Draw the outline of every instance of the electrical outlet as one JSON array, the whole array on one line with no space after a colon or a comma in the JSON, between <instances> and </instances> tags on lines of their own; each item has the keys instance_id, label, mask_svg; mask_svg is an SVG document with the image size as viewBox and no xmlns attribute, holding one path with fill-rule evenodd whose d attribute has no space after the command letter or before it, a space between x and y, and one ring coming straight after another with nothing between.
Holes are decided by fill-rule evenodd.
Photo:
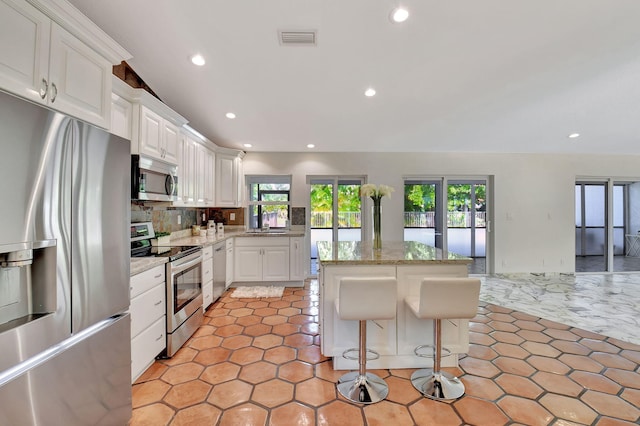
<instances>
[{"instance_id":1,"label":"electrical outlet","mask_svg":"<svg viewBox=\"0 0 640 426\"><path fill-rule=\"evenodd\" d=\"M177 224L180 225L181 223L181 215L178 215L177 218Z\"/></svg>"},{"instance_id":2,"label":"electrical outlet","mask_svg":"<svg viewBox=\"0 0 640 426\"><path fill-rule=\"evenodd\" d=\"M230 221L235 221L236 217L235 213L230 213L229 217Z\"/></svg>"}]
</instances>

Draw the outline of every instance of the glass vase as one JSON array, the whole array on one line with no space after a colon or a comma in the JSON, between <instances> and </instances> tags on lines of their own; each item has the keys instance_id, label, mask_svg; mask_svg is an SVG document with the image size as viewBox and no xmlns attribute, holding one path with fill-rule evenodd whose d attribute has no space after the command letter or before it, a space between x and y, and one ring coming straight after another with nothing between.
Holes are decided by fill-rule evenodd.
<instances>
[{"instance_id":1,"label":"glass vase","mask_svg":"<svg viewBox=\"0 0 640 426\"><path fill-rule=\"evenodd\" d=\"M381 249L382 245L381 234L381 204L379 199L374 201L373 210L373 228L374 232L373 237L373 249Z\"/></svg>"}]
</instances>

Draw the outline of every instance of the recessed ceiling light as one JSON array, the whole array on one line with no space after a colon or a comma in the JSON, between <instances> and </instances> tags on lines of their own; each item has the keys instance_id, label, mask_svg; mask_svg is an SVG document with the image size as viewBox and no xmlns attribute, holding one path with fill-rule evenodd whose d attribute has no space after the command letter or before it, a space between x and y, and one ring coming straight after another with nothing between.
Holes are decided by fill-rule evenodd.
<instances>
[{"instance_id":1,"label":"recessed ceiling light","mask_svg":"<svg viewBox=\"0 0 640 426\"><path fill-rule=\"evenodd\" d=\"M376 92L375 89L371 88L368 88L364 93L366 97L371 97L375 96Z\"/></svg>"},{"instance_id":2,"label":"recessed ceiling light","mask_svg":"<svg viewBox=\"0 0 640 426\"><path fill-rule=\"evenodd\" d=\"M307 144L307 148L311 148L310 149L315 147L315 145L313 144Z\"/></svg>"},{"instance_id":3,"label":"recessed ceiling light","mask_svg":"<svg viewBox=\"0 0 640 426\"><path fill-rule=\"evenodd\" d=\"M391 20L394 22L399 23L403 22L407 20L409 16L409 13L407 9L400 7L393 9L390 16L391 16Z\"/></svg>"},{"instance_id":4,"label":"recessed ceiling light","mask_svg":"<svg viewBox=\"0 0 640 426\"><path fill-rule=\"evenodd\" d=\"M253 145L249 143L245 143L242 145L246 148L251 148L252 146Z\"/></svg>"},{"instance_id":5,"label":"recessed ceiling light","mask_svg":"<svg viewBox=\"0 0 640 426\"><path fill-rule=\"evenodd\" d=\"M191 57L191 61L194 65L201 66L205 65L206 62L203 56L199 54L196 54Z\"/></svg>"},{"instance_id":6,"label":"recessed ceiling light","mask_svg":"<svg viewBox=\"0 0 640 426\"><path fill-rule=\"evenodd\" d=\"M569 138L574 139L579 137L581 135L578 133L572 133L568 135Z\"/></svg>"},{"instance_id":7,"label":"recessed ceiling light","mask_svg":"<svg viewBox=\"0 0 640 426\"><path fill-rule=\"evenodd\" d=\"M225 116L229 119L235 119L236 117L236 115L234 113L230 112L226 113Z\"/></svg>"}]
</instances>

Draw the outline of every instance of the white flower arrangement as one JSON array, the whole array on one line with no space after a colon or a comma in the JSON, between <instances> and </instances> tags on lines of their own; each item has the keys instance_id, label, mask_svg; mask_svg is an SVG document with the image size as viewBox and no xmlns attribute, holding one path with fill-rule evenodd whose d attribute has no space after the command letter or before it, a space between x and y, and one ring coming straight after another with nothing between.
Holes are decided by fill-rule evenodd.
<instances>
[{"instance_id":1,"label":"white flower arrangement","mask_svg":"<svg viewBox=\"0 0 640 426\"><path fill-rule=\"evenodd\" d=\"M392 192L395 191L393 187L386 185L380 185L376 186L375 184L365 184L361 186L361 192L362 196L367 196L371 197L374 201L379 200L384 196L389 196L390 198Z\"/></svg>"}]
</instances>

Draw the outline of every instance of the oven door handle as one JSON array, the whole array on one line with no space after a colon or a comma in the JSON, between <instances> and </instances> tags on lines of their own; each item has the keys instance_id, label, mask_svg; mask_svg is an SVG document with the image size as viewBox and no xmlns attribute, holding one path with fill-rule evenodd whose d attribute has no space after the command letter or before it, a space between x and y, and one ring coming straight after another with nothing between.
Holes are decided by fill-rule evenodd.
<instances>
[{"instance_id":1,"label":"oven door handle","mask_svg":"<svg viewBox=\"0 0 640 426\"><path fill-rule=\"evenodd\" d=\"M174 275L190 268L193 266L202 262L202 258L200 255L198 258L176 266L172 265L171 270L172 275Z\"/></svg>"}]
</instances>

